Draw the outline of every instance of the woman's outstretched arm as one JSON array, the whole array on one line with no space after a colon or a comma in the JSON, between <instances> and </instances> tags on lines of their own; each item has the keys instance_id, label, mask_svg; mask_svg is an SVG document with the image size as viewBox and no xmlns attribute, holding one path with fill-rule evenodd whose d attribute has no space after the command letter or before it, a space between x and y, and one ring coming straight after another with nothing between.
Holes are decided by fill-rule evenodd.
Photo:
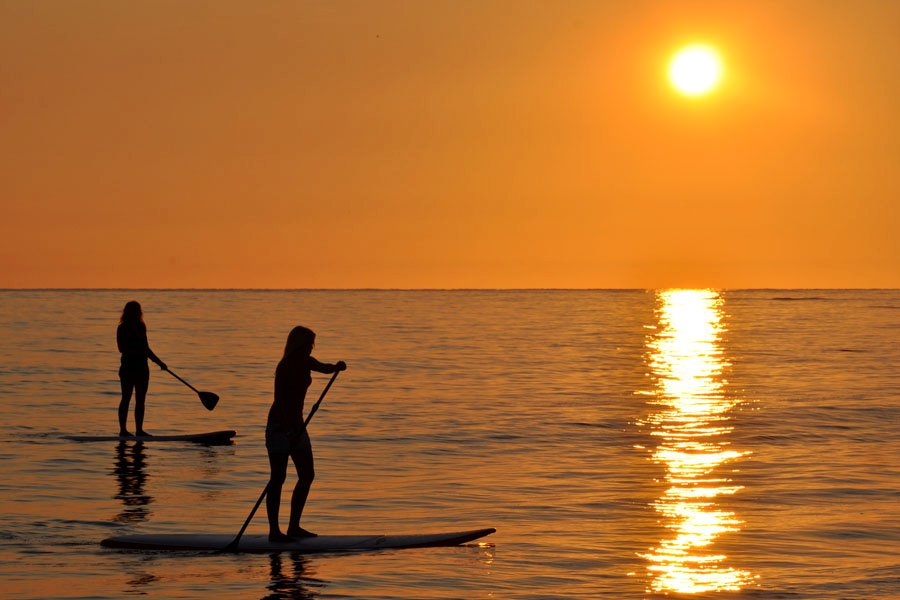
<instances>
[{"instance_id":1,"label":"woman's outstretched arm","mask_svg":"<svg viewBox=\"0 0 900 600\"><path fill-rule=\"evenodd\" d=\"M320 362L310 355L309 360L309 366L310 370L322 373L332 373L345 370L347 368L345 361L339 361L334 364Z\"/></svg>"}]
</instances>

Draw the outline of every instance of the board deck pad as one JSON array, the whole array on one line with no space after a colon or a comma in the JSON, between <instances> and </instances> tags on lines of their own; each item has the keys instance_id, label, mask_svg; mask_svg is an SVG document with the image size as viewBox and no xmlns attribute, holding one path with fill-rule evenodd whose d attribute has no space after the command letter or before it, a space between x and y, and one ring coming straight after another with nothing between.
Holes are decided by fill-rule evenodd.
<instances>
[{"instance_id":1,"label":"board deck pad","mask_svg":"<svg viewBox=\"0 0 900 600\"><path fill-rule=\"evenodd\" d=\"M494 527L457 532L426 534L386 535L320 535L316 537L302 538L286 543L270 542L267 535L246 535L241 538L237 551L253 553L269 553L285 551L300 553L315 553L454 546L466 543L494 533ZM110 537L101 541L104 547L163 551L214 551L224 549L235 538L233 534L141 534Z\"/></svg>"},{"instance_id":2,"label":"board deck pad","mask_svg":"<svg viewBox=\"0 0 900 600\"><path fill-rule=\"evenodd\" d=\"M190 434L161 435L139 436L101 436L71 435L61 436L65 439L82 442L107 441L131 441L154 442L176 442L183 441L203 443L221 442L229 440L237 434L232 430L219 431Z\"/></svg>"}]
</instances>

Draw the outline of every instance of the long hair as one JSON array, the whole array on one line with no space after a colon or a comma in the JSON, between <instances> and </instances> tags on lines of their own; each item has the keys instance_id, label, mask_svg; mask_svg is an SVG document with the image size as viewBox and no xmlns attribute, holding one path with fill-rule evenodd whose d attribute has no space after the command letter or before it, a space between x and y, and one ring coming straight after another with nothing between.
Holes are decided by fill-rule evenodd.
<instances>
[{"instance_id":1,"label":"long hair","mask_svg":"<svg viewBox=\"0 0 900 600\"><path fill-rule=\"evenodd\" d=\"M120 319L120 324L125 324L129 326L136 327L146 330L146 326L143 320L143 315L142 308L139 302L133 300L126 303L123 309Z\"/></svg>"},{"instance_id":2,"label":"long hair","mask_svg":"<svg viewBox=\"0 0 900 600\"><path fill-rule=\"evenodd\" d=\"M301 326L296 326L290 332L287 339L283 356L277 365L280 367L287 362L290 358L301 354L306 356L310 355L314 345L316 334L308 328Z\"/></svg>"}]
</instances>

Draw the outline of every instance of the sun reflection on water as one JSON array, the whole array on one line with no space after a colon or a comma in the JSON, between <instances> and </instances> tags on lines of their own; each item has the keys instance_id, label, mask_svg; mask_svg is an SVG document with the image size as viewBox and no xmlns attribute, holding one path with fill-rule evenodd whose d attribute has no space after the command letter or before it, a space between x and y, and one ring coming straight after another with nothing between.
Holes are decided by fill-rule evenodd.
<instances>
[{"instance_id":1,"label":"sun reflection on water","mask_svg":"<svg viewBox=\"0 0 900 600\"><path fill-rule=\"evenodd\" d=\"M665 466L668 489L652 504L672 534L641 556L647 560L651 591L691 593L739 590L753 579L749 573L726 565L727 557L713 547L716 539L724 533L739 531L740 521L734 513L717 507L716 498L737 493L742 487L734 484L720 468L747 453L731 449L727 437L732 430L727 412L738 402L725 394L724 370L728 365L722 351L722 298L712 290L666 290L658 293L658 328L647 338L648 364L655 383L649 403L655 408L646 421L657 444L652 453L652 460Z\"/></svg>"}]
</instances>

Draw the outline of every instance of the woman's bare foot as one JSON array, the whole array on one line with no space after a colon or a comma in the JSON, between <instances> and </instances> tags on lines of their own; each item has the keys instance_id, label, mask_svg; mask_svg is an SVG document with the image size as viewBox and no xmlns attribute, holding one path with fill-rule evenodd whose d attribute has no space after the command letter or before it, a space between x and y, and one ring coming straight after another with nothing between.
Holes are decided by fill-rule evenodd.
<instances>
[{"instance_id":1,"label":"woman's bare foot","mask_svg":"<svg viewBox=\"0 0 900 600\"><path fill-rule=\"evenodd\" d=\"M148 433L142 430L138 430L136 433L137 436L148 437L152 437L151 434Z\"/></svg>"},{"instance_id":2,"label":"woman's bare foot","mask_svg":"<svg viewBox=\"0 0 900 600\"><path fill-rule=\"evenodd\" d=\"M120 430L119 435L119 437L133 437L133 434L126 430Z\"/></svg>"},{"instance_id":3,"label":"woman's bare foot","mask_svg":"<svg viewBox=\"0 0 900 600\"><path fill-rule=\"evenodd\" d=\"M297 528L289 529L288 531L288 535L295 538L317 537L317 534L304 529L304 528L298 526Z\"/></svg>"},{"instance_id":4,"label":"woman's bare foot","mask_svg":"<svg viewBox=\"0 0 900 600\"><path fill-rule=\"evenodd\" d=\"M267 539L271 542L282 543L288 543L294 541L292 537L288 535L284 534L279 531L270 532Z\"/></svg>"}]
</instances>

